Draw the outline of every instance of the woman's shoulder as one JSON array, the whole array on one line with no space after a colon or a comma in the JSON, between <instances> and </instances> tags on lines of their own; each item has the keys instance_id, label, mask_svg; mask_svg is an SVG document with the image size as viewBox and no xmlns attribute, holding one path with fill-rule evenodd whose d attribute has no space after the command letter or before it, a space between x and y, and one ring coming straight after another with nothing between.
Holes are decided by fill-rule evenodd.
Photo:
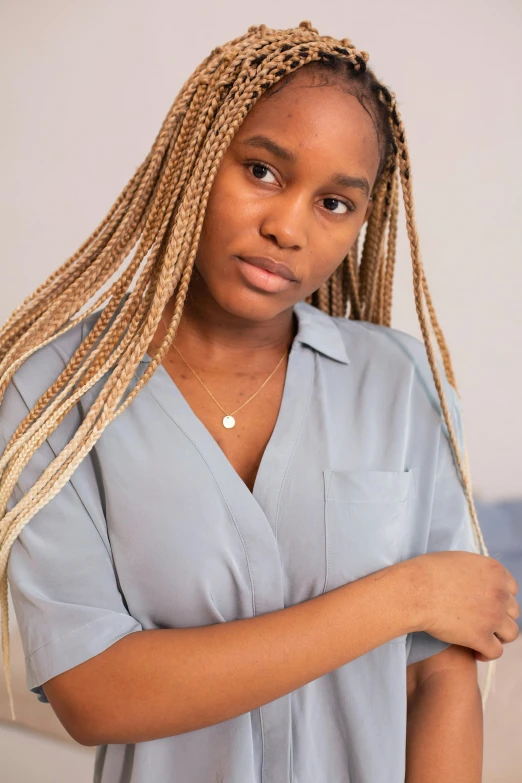
<instances>
[{"instance_id":1,"label":"woman's shoulder","mask_svg":"<svg viewBox=\"0 0 522 783\"><path fill-rule=\"evenodd\" d=\"M68 364L87 334L93 327L102 310L97 310L31 353L17 369L6 388L0 403L0 424L4 435L11 435L30 409L31 410L40 398L54 383Z\"/></svg>"},{"instance_id":2,"label":"woman's shoulder","mask_svg":"<svg viewBox=\"0 0 522 783\"><path fill-rule=\"evenodd\" d=\"M410 383L412 378L416 384L420 385L432 405L440 412L440 403L431 367L424 342L416 337L399 329L369 322L330 316L338 328L344 342L347 354L351 362L362 362L370 361L382 370L383 382L392 375L403 377L405 383ZM435 360L446 397L452 405L457 404L457 393L446 377L440 358L435 353L435 340L433 340Z\"/></svg>"},{"instance_id":3,"label":"woman's shoulder","mask_svg":"<svg viewBox=\"0 0 522 783\"><path fill-rule=\"evenodd\" d=\"M353 320L343 317L329 316L339 329L346 345L347 350L359 347L367 354L369 349L372 353L385 354L393 360L410 364L422 364L427 357L424 342L410 334L392 327L365 321Z\"/></svg>"},{"instance_id":4,"label":"woman's shoulder","mask_svg":"<svg viewBox=\"0 0 522 783\"><path fill-rule=\"evenodd\" d=\"M68 364L88 332L92 329L101 311L96 311L64 332L37 349L22 363L13 376L11 382L26 399L26 402L32 401L31 406L38 400L42 393L54 383L60 374Z\"/></svg>"}]
</instances>

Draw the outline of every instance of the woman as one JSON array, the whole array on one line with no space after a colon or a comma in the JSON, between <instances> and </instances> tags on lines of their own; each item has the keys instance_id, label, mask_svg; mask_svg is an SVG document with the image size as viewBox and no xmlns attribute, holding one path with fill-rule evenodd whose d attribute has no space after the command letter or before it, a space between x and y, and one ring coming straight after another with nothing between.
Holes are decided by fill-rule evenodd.
<instances>
[{"instance_id":1,"label":"woman","mask_svg":"<svg viewBox=\"0 0 522 783\"><path fill-rule=\"evenodd\" d=\"M6 592L8 575L26 655L28 687L50 704L72 737L97 748L95 780L271 783L333 781L479 781L481 768L482 714L475 659L494 661L517 635L517 581L487 553L474 510L450 359L430 301L415 230L409 156L394 96L366 66L368 55L303 23L296 29L272 30L263 25L211 52L181 89L149 155L87 243L12 314L2 330L2 536L4 662L8 661ZM412 253L415 298L425 344L389 327L400 174ZM80 316L76 315L126 259L139 237L138 251L116 281ZM444 374L435 359L425 305L443 357Z\"/></svg>"}]
</instances>

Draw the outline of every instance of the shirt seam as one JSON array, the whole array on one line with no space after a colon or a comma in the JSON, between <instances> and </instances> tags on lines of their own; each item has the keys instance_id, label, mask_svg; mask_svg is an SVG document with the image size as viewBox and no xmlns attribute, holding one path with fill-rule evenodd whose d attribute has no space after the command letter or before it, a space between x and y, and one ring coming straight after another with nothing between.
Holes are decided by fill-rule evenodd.
<instances>
[{"instance_id":1,"label":"shirt seam","mask_svg":"<svg viewBox=\"0 0 522 783\"><path fill-rule=\"evenodd\" d=\"M279 515L282 495L288 471L294 455L309 407L313 389L313 384L315 372L315 361L312 369L308 397L299 428L284 472L279 491L276 508L275 523L275 536L277 542L277 535Z\"/></svg>"}]
</instances>

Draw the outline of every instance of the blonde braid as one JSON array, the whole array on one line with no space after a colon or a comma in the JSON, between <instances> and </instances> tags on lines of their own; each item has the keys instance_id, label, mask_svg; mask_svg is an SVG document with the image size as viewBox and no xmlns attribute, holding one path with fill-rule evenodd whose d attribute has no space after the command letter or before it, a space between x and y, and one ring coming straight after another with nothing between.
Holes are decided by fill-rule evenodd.
<instances>
[{"instance_id":1,"label":"blonde braid","mask_svg":"<svg viewBox=\"0 0 522 783\"><path fill-rule=\"evenodd\" d=\"M359 291L359 279L358 256L359 234L343 263L343 277L347 294L347 300L350 306L349 318L359 320L362 318L362 309Z\"/></svg>"},{"instance_id":2,"label":"blonde braid","mask_svg":"<svg viewBox=\"0 0 522 783\"><path fill-rule=\"evenodd\" d=\"M342 280L343 270L341 264L331 276L331 288L332 310L332 315L339 317L344 317L346 313L346 300L343 295Z\"/></svg>"},{"instance_id":3,"label":"blonde braid","mask_svg":"<svg viewBox=\"0 0 522 783\"><path fill-rule=\"evenodd\" d=\"M385 249L386 233L390 216L391 196L393 181L393 171L395 164L393 161L385 175L383 195L378 206L380 217L375 243L377 251L371 259L371 267L367 281L365 319L371 322L380 323L379 314L379 302L381 298L379 286L383 284L384 279L382 273L386 257Z\"/></svg>"},{"instance_id":4,"label":"blonde braid","mask_svg":"<svg viewBox=\"0 0 522 783\"><path fill-rule=\"evenodd\" d=\"M392 201L390 215L385 276L382 285L382 293L381 297L382 309L382 325L390 326L391 322L392 300L393 278L395 266L399 199L399 176L394 171L392 186Z\"/></svg>"},{"instance_id":5,"label":"blonde braid","mask_svg":"<svg viewBox=\"0 0 522 783\"><path fill-rule=\"evenodd\" d=\"M106 302L98 319L55 382L41 396L16 429L0 459L0 593L3 660L11 713L15 720L10 678L7 565L12 545L26 524L59 492L111 422L126 409L158 368L176 333L188 291L210 192L223 155L248 112L273 85L310 63L327 68L345 68L345 80L371 84L376 109L385 116L390 139L374 187L374 205L366 230L361 262L358 258L358 238L333 275L305 300L331 315L369 319L389 326L397 224L399 165L412 258L416 307L431 368L466 495L473 525L483 551L487 555L473 504L466 452L460 457L433 351L423 304L424 296L450 384L455 385L448 351L430 299L419 252L411 190L410 167L403 126L396 109L395 98L366 65L369 54L357 50L350 40L322 36L305 20L297 28L274 30L262 25L249 27L247 33L215 48L187 79L171 106L150 151L103 220L79 249L13 311L0 330L0 400L17 369L35 352L81 322ZM106 380L75 434L24 496L7 512L8 501L23 470L37 450L88 390L106 375ZM173 298L174 305L168 331L134 388L128 392L137 368L153 338L166 305ZM107 291L101 293L82 315L77 315L119 269L136 246L134 257Z\"/></svg>"},{"instance_id":6,"label":"blonde braid","mask_svg":"<svg viewBox=\"0 0 522 783\"><path fill-rule=\"evenodd\" d=\"M359 269L359 294L362 308L363 320L367 318L369 293L372 287L381 241L382 233L384 229L383 211L386 181L382 179L374 184L374 206L368 219L366 232Z\"/></svg>"}]
</instances>

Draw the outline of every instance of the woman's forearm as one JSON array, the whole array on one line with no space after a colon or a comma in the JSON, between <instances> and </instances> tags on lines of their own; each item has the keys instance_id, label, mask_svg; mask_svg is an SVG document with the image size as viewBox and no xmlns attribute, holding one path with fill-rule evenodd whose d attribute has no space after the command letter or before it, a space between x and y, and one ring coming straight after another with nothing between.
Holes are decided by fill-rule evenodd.
<instances>
[{"instance_id":1,"label":"woman's forearm","mask_svg":"<svg viewBox=\"0 0 522 783\"><path fill-rule=\"evenodd\" d=\"M247 712L289 693L404 633L415 629L414 621L410 618L412 603L408 598L407 568L401 563L291 607L246 619L193 628L149 630L129 634L99 655L45 683L45 691L57 715L72 736L82 744L136 743L191 731L218 723Z\"/></svg>"},{"instance_id":2,"label":"woman's forearm","mask_svg":"<svg viewBox=\"0 0 522 783\"><path fill-rule=\"evenodd\" d=\"M442 671L433 675L418 687L408 703L406 762L406 783L481 783L483 755L483 714L480 691L476 679L457 671Z\"/></svg>"}]
</instances>

